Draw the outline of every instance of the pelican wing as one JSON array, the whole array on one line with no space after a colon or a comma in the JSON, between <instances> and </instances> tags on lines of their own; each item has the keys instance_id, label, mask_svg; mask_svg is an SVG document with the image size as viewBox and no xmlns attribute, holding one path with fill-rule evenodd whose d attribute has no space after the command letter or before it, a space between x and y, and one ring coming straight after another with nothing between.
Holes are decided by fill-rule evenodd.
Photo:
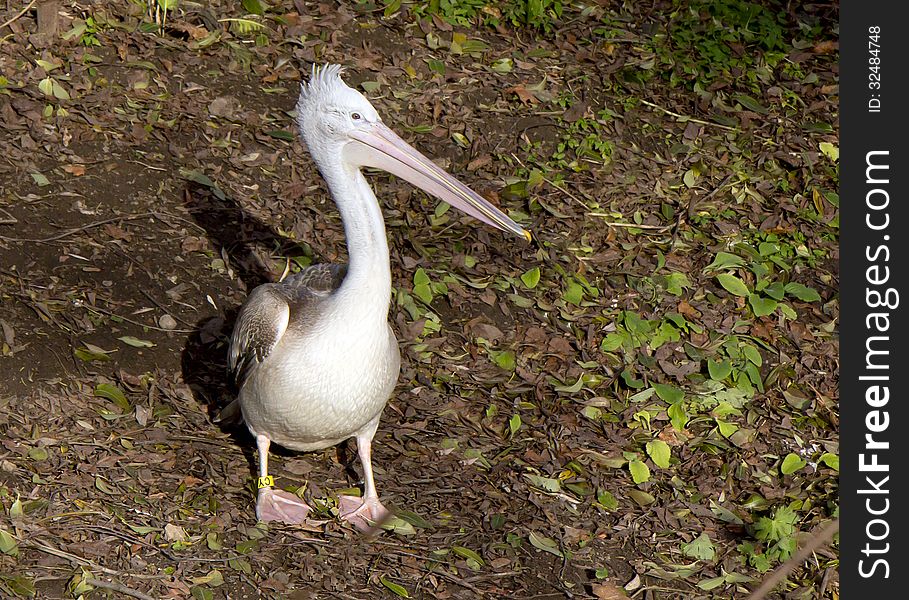
<instances>
[{"instance_id":1,"label":"pelican wing","mask_svg":"<svg viewBox=\"0 0 909 600\"><path fill-rule=\"evenodd\" d=\"M346 265L320 264L309 267L279 283L261 285L255 288L241 308L234 326L229 349L228 366L240 389L256 367L264 361L285 334L291 321L291 312L295 313L294 323L304 322L316 299L327 296L339 286L346 272Z\"/></svg>"},{"instance_id":2,"label":"pelican wing","mask_svg":"<svg viewBox=\"0 0 909 600\"><path fill-rule=\"evenodd\" d=\"M271 352L283 336L288 326L290 315L290 308L287 297L281 291L278 284L264 284L255 288L241 308L236 320L230 342L228 358L228 366L239 388L241 388L251 373Z\"/></svg>"}]
</instances>

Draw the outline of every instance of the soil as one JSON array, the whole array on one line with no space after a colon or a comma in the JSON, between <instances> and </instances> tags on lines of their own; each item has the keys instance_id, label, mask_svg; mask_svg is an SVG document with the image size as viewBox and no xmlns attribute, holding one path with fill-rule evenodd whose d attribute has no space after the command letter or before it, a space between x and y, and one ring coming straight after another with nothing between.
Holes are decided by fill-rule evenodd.
<instances>
[{"instance_id":1,"label":"soil","mask_svg":"<svg viewBox=\"0 0 909 600\"><path fill-rule=\"evenodd\" d=\"M768 479L765 458L794 452L793 428L810 427L812 444L836 450L836 340L822 326L836 320L836 241L799 216L817 200L753 182L753 194L735 202L725 186L741 151L756 165L780 164L793 186L835 188L835 174L819 167L818 141L836 141L836 131L806 133L801 123L835 117L835 93L835 55L819 51L798 60L821 79L803 90L806 111L775 124L752 112L727 130L694 95L654 78L648 86L622 88L621 65L637 59L632 42L585 44L608 2L585 16L569 8L546 36L503 25L476 30L405 12L388 17L373 3L275 2L259 40L216 19L245 17L239 2L184 3L160 30L137 30L155 18L133 2L84 3L59 1L61 34L93 16L97 46L83 36L40 38L34 9L0 30L0 123L0 500L5 508L0 527L17 541L13 550L0 538L0 596L184 598L619 598L643 592L651 598L737 597L747 591L744 580L705 590L696 581L733 572L762 577L735 552L750 524L716 511L730 497L740 508L754 492L766 503L788 503L812 485L822 500L805 509L803 532L828 515L836 497L835 472ZM353 443L313 454L276 450L272 473L284 488L304 486L318 513L306 527L256 524L254 444L244 427L217 426L212 417L236 395L227 378L226 345L237 310L254 286L279 279L287 264L346 260L341 219L305 149L295 138L292 110L311 63L345 63L348 83L379 82L368 94L387 123L465 182L522 218L538 238L533 245L513 241L451 211L436 218L437 202L384 173L368 175L386 214L395 294L390 316L405 356L401 376L372 447L379 493L403 517L397 528L368 539L339 521L332 511L337 494L362 483ZM689 309L685 317L707 329L761 338L769 389L735 421L755 432L755 443L741 448L703 429L671 441L678 465L640 487L631 482L623 452L642 451L651 429L641 427L623 375L684 385L685 343L708 349L706 333L627 363L600 346L623 310L675 314ZM737 323L748 308L700 272L745 223L799 236L819 257L817 269L791 275L820 292L823 302L797 305L799 320L753 319L747 332ZM507 187L535 156L552 156L568 127L562 106L509 90L543 81L550 96L573 93L577 104L570 117L592 119L605 107L618 116L601 127L615 149L609 162L588 160L561 180L554 162L530 194L511 194ZM663 259L693 282L682 299L649 286ZM428 34L450 41L454 31L486 41L482 57L426 47ZM682 575L677 567L696 560L678 551L706 531L718 554ZM428 308L413 299L413 274L420 268L445 285ZM826 566L800 569L788 589L818 591ZM578 306L561 299L572 275L599 289ZM837 21L836 7L805 9L829 33ZM494 58L518 56L515 71L502 75L488 68ZM67 99L44 94L37 84L50 76L66 89ZM701 169L704 185L690 192L680 180L691 167ZM537 288L522 286L520 276L538 265L545 275ZM621 101L629 89L670 112ZM579 411L597 405L616 418L592 422ZM654 434L670 431L666 411L653 410ZM670 14L660 2L625 17ZM565 392L587 372L603 383ZM787 411L803 396L805 425ZM617 509L595 500L603 489L619 500ZM431 71L430 58L446 61L443 77ZM774 144L761 142L777 127L787 130ZM507 350L516 362L510 369L494 358ZM684 152L673 146L693 136L701 141ZM672 204L679 216L664 220L659 206ZM820 217L829 223L837 209L824 203ZM533 477L564 482L547 491ZM627 31L648 38L633 21Z\"/></svg>"}]
</instances>

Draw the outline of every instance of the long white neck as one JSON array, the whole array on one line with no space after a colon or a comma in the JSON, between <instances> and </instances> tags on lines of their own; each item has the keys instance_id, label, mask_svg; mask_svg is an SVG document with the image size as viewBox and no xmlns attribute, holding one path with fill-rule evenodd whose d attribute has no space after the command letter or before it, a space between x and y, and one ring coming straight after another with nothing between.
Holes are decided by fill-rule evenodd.
<instances>
[{"instance_id":1,"label":"long white neck","mask_svg":"<svg viewBox=\"0 0 909 600\"><path fill-rule=\"evenodd\" d=\"M349 258L348 272L341 286L335 294L339 304L338 308L346 319L375 319L387 322L391 291L390 259L383 216L377 200L367 181L359 169L342 160L320 165L320 170L339 209L344 226Z\"/></svg>"}]
</instances>

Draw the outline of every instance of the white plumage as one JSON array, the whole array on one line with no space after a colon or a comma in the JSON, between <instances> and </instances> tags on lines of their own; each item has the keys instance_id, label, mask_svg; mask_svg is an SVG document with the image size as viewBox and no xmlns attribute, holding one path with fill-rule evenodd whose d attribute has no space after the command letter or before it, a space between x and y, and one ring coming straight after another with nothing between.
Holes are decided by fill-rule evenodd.
<instances>
[{"instance_id":1,"label":"white plumage","mask_svg":"<svg viewBox=\"0 0 909 600\"><path fill-rule=\"evenodd\" d=\"M252 292L238 314L229 350L229 363L240 388L237 400L245 421L258 442L260 470L257 514L260 519L300 523L310 509L300 497L275 488L267 470L268 448L272 441L293 450L309 451L325 448L355 436L364 472L364 498L341 497L340 515L364 529L387 514L376 493L371 464L371 443L382 411L396 384L400 363L399 349L387 317L391 292L389 255L381 209L360 168L368 165L394 173L489 224L531 239L529 234L500 211L430 161L387 128L366 98L343 83L339 66L314 67L309 83L302 86L297 108L299 130L342 215L348 247L349 266L315 265L279 283L261 285Z\"/></svg>"}]
</instances>

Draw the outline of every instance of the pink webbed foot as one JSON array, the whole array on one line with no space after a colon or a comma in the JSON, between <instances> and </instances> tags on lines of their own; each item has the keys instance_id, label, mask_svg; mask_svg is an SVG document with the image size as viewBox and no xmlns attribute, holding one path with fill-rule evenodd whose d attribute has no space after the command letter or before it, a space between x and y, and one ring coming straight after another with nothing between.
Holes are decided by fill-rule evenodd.
<instances>
[{"instance_id":1,"label":"pink webbed foot","mask_svg":"<svg viewBox=\"0 0 909 600\"><path fill-rule=\"evenodd\" d=\"M266 522L276 521L288 524L299 524L305 520L311 509L304 501L294 494L286 491L269 487L262 487L258 492L256 507L257 518L261 521Z\"/></svg>"},{"instance_id":2,"label":"pink webbed foot","mask_svg":"<svg viewBox=\"0 0 909 600\"><path fill-rule=\"evenodd\" d=\"M376 530L392 515L381 503L378 498L365 498L341 495L339 499L339 514L341 518L347 521L363 532L372 532Z\"/></svg>"}]
</instances>

